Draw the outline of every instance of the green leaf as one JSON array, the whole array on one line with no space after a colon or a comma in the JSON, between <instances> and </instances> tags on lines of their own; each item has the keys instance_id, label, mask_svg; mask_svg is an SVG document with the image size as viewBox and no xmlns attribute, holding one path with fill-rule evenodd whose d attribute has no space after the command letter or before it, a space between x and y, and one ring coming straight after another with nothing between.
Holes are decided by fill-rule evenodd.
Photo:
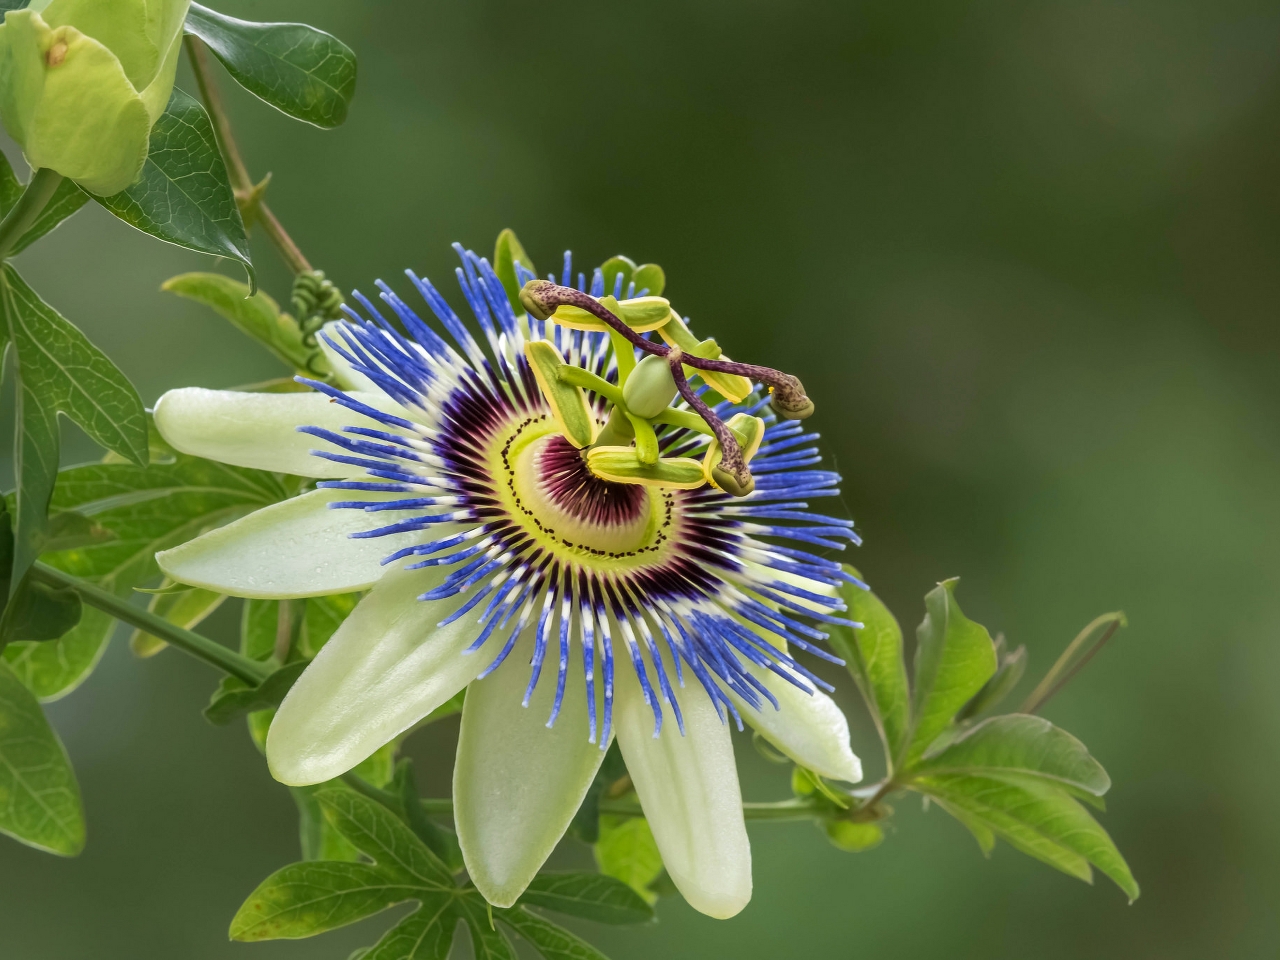
<instances>
[{"instance_id":1,"label":"green leaf","mask_svg":"<svg viewBox=\"0 0 1280 960\"><path fill-rule=\"evenodd\" d=\"M77 510L113 534L110 540L43 556L47 563L127 598L134 588L161 579L153 555L289 495L276 475L171 453L160 453L168 462L155 463L146 470L127 463L99 463L70 468L59 473L51 506L54 511ZM77 627L58 640L43 644L11 644L4 653L15 673L44 701L66 694L85 678L97 663L115 626L112 618L90 607Z\"/></svg>"},{"instance_id":2,"label":"green leaf","mask_svg":"<svg viewBox=\"0 0 1280 960\"><path fill-rule=\"evenodd\" d=\"M519 290L522 285L518 280L515 264L519 263L527 270L537 276L536 268L513 231L508 228L501 231L496 241L493 266L495 273L503 285L514 312L518 315L526 311L519 299Z\"/></svg>"},{"instance_id":3,"label":"green leaf","mask_svg":"<svg viewBox=\"0 0 1280 960\"><path fill-rule=\"evenodd\" d=\"M652 904L657 897L648 887L663 872L663 862L647 820L642 817L621 818L601 815L599 840L593 847L597 864L602 873L625 883L648 903Z\"/></svg>"},{"instance_id":4,"label":"green leaf","mask_svg":"<svg viewBox=\"0 0 1280 960\"><path fill-rule=\"evenodd\" d=\"M390 792L396 797L395 812L405 821L416 836L446 867L450 875L463 869L463 859L459 843L455 833L427 816L419 800L410 758L402 758L395 768ZM366 781L380 786L375 780L365 776ZM390 752L394 754L394 743Z\"/></svg>"},{"instance_id":5,"label":"green leaf","mask_svg":"<svg viewBox=\"0 0 1280 960\"><path fill-rule=\"evenodd\" d=\"M1018 714L990 718L967 731L934 756L928 756L913 769L918 775L956 774L998 774L1011 773L1042 778L1098 796L1105 794L1111 785L1110 778L1081 741L1042 718Z\"/></svg>"},{"instance_id":6,"label":"green leaf","mask_svg":"<svg viewBox=\"0 0 1280 960\"><path fill-rule=\"evenodd\" d=\"M604 294L613 295L616 288L616 279L620 274L622 278L621 291L616 295L620 298L626 298L628 294L628 285L633 278L636 265L630 258L622 255L617 255L605 261L600 268L602 272L604 283Z\"/></svg>"},{"instance_id":7,"label":"green leaf","mask_svg":"<svg viewBox=\"0 0 1280 960\"><path fill-rule=\"evenodd\" d=\"M302 632L299 643L301 654L309 659L314 658L328 641L339 626L353 610L361 597L359 593L351 593L309 598L306 602Z\"/></svg>"},{"instance_id":8,"label":"green leaf","mask_svg":"<svg viewBox=\"0 0 1280 960\"><path fill-rule=\"evenodd\" d=\"M196 251L237 260L247 269L251 284L256 282L244 228L211 123L202 105L179 89L174 88L167 108L151 129L149 153L139 178L118 194L93 198L120 219L139 230L167 242Z\"/></svg>"},{"instance_id":9,"label":"green leaf","mask_svg":"<svg viewBox=\"0 0 1280 960\"><path fill-rule=\"evenodd\" d=\"M399 882L417 885L428 891L454 890L452 877L446 865L422 843L402 821L380 804L351 790L343 789L321 790L316 797L326 817L351 843L377 863L385 874Z\"/></svg>"},{"instance_id":10,"label":"green leaf","mask_svg":"<svg viewBox=\"0 0 1280 960\"><path fill-rule=\"evenodd\" d=\"M46 536L42 543L42 552L54 552L87 546L113 539L114 535L90 518L76 511L67 510L58 512L50 515Z\"/></svg>"},{"instance_id":11,"label":"green leaf","mask_svg":"<svg viewBox=\"0 0 1280 960\"><path fill-rule=\"evenodd\" d=\"M289 865L275 872L259 885L237 911L230 926L230 938L239 941L303 938L338 928L365 918L404 901L417 898L421 892L415 884L391 883L381 866L366 863L313 861Z\"/></svg>"},{"instance_id":12,"label":"green leaf","mask_svg":"<svg viewBox=\"0 0 1280 960\"><path fill-rule=\"evenodd\" d=\"M219 274L200 272L193 272L172 277L162 285L162 289L208 306L243 332L262 344L291 369L308 370L313 357L320 351L318 347L305 345L300 327L287 314L283 314L274 300L263 292L253 293L248 285Z\"/></svg>"},{"instance_id":13,"label":"green leaf","mask_svg":"<svg viewBox=\"0 0 1280 960\"><path fill-rule=\"evenodd\" d=\"M634 270L632 279L636 282L636 296L661 296L665 287L665 273L660 265L651 263L640 265Z\"/></svg>"},{"instance_id":14,"label":"green leaf","mask_svg":"<svg viewBox=\"0 0 1280 960\"><path fill-rule=\"evenodd\" d=\"M995 833L986 823L962 809L954 806L940 799L935 795L928 798L965 826L975 838L983 855L988 858L995 847L996 839Z\"/></svg>"},{"instance_id":15,"label":"green leaf","mask_svg":"<svg viewBox=\"0 0 1280 960\"><path fill-rule=\"evenodd\" d=\"M1005 651L1003 634L997 636L995 644L999 666L996 672L969 702L956 715L957 722L971 719L996 706L1011 693L1023 676L1027 663L1027 653L1024 645L1011 652Z\"/></svg>"},{"instance_id":16,"label":"green leaf","mask_svg":"<svg viewBox=\"0 0 1280 960\"><path fill-rule=\"evenodd\" d=\"M863 624L862 628L856 629L835 625L830 628L831 644L845 661L875 721L888 757L892 758L900 750L909 725L910 695L903 652L903 636L898 622L879 599L871 592L853 584L843 584L838 591L847 606L847 618ZM844 570L861 581L861 573L846 564Z\"/></svg>"},{"instance_id":17,"label":"green leaf","mask_svg":"<svg viewBox=\"0 0 1280 960\"><path fill-rule=\"evenodd\" d=\"M513 929L534 947L547 960L608 960L605 956L590 944L558 925L530 911L517 907L512 909L495 912L499 919Z\"/></svg>"},{"instance_id":18,"label":"green leaf","mask_svg":"<svg viewBox=\"0 0 1280 960\"><path fill-rule=\"evenodd\" d=\"M1086 882L1092 882L1091 864L1113 879L1132 901L1138 897L1139 889L1125 861L1106 832L1080 803L1051 783L1035 777L1008 777L941 774L915 779L911 786L963 812L1022 851Z\"/></svg>"},{"instance_id":19,"label":"green leaf","mask_svg":"<svg viewBox=\"0 0 1280 960\"><path fill-rule=\"evenodd\" d=\"M599 839L599 802L602 795L627 772L620 748L615 740L609 747L598 771L570 825L568 833L585 843L594 845Z\"/></svg>"},{"instance_id":20,"label":"green leaf","mask_svg":"<svg viewBox=\"0 0 1280 960\"><path fill-rule=\"evenodd\" d=\"M460 918L451 900L441 897L423 905L420 909L411 914L386 933L373 948L353 955L361 960L448 960L456 927Z\"/></svg>"},{"instance_id":21,"label":"green leaf","mask_svg":"<svg viewBox=\"0 0 1280 960\"><path fill-rule=\"evenodd\" d=\"M72 180L64 179L57 187L49 200L34 222L16 242L9 256L15 256L32 243L52 230L87 202L89 198ZM23 192L24 186L16 177L7 158L0 153L0 216L6 214ZM0 12L5 8L0 2Z\"/></svg>"},{"instance_id":22,"label":"green leaf","mask_svg":"<svg viewBox=\"0 0 1280 960\"><path fill-rule=\"evenodd\" d=\"M273 655L279 624L279 600L245 599L242 609L240 651L244 655L256 660L266 660Z\"/></svg>"},{"instance_id":23,"label":"green leaf","mask_svg":"<svg viewBox=\"0 0 1280 960\"><path fill-rule=\"evenodd\" d=\"M29 576L9 601L0 617L0 649L10 642L44 642L58 639L77 625L83 615L80 597L73 590L56 588L44 583L33 581Z\"/></svg>"},{"instance_id":24,"label":"green leaf","mask_svg":"<svg viewBox=\"0 0 1280 960\"><path fill-rule=\"evenodd\" d=\"M517 960L517 956L513 947L504 935L495 928L492 917L498 912L493 911L480 898L467 898L459 902L462 916L466 923L471 934L473 953L476 960Z\"/></svg>"},{"instance_id":25,"label":"green leaf","mask_svg":"<svg viewBox=\"0 0 1280 960\"><path fill-rule=\"evenodd\" d=\"M917 632L912 710L913 720L909 738L903 750L901 768L910 767L951 722L957 711L977 693L997 669L995 649L987 630L964 616L953 597L957 579L943 581L925 597L926 615Z\"/></svg>"},{"instance_id":26,"label":"green leaf","mask_svg":"<svg viewBox=\"0 0 1280 960\"><path fill-rule=\"evenodd\" d=\"M361 860L361 853L335 829L325 819L315 796L319 789L331 789L331 785L289 786L299 813L299 835L302 858L308 861L343 861L352 862Z\"/></svg>"},{"instance_id":27,"label":"green leaf","mask_svg":"<svg viewBox=\"0 0 1280 960\"><path fill-rule=\"evenodd\" d=\"M15 256L37 240L49 233L85 205L90 198L75 182L65 178L58 186L38 217L16 242L9 256Z\"/></svg>"},{"instance_id":28,"label":"green leaf","mask_svg":"<svg viewBox=\"0 0 1280 960\"><path fill-rule=\"evenodd\" d=\"M47 528L47 510L58 466L59 437L56 413L65 414L98 444L142 466L148 459L147 423L140 398L126 377L80 331L39 298L9 264L0 272L0 310L17 353L19 376L19 431L16 440L15 472L18 478L17 516L12 590L40 551Z\"/></svg>"},{"instance_id":29,"label":"green leaf","mask_svg":"<svg viewBox=\"0 0 1280 960\"><path fill-rule=\"evenodd\" d=\"M627 884L611 876L587 873L540 873L533 879L520 899L521 903L607 924L629 924L646 922L654 918L653 908Z\"/></svg>"},{"instance_id":30,"label":"green leaf","mask_svg":"<svg viewBox=\"0 0 1280 960\"><path fill-rule=\"evenodd\" d=\"M18 179L6 155L0 152L0 216L6 215L24 191L24 186ZM6 9L2 5L6 0L0 0L0 10Z\"/></svg>"},{"instance_id":31,"label":"green leaf","mask_svg":"<svg viewBox=\"0 0 1280 960\"><path fill-rule=\"evenodd\" d=\"M10 670L0 661L0 831L28 845L60 855L71 856L82 851L85 840L85 828L79 788L64 748L47 721L36 699Z\"/></svg>"},{"instance_id":32,"label":"green leaf","mask_svg":"<svg viewBox=\"0 0 1280 960\"><path fill-rule=\"evenodd\" d=\"M1127 618L1121 610L1099 616L1083 628L1067 647L1045 676L1019 708L1019 712L1031 714L1036 712L1086 666L1091 659L1102 649L1119 628L1127 626Z\"/></svg>"},{"instance_id":33,"label":"green leaf","mask_svg":"<svg viewBox=\"0 0 1280 960\"><path fill-rule=\"evenodd\" d=\"M218 608L226 599L226 595L200 588L188 588L183 590L154 595L148 605L149 610L171 623L186 629L193 629ZM135 655L143 658L153 656L168 646L166 642L141 630L135 630L130 638L130 648Z\"/></svg>"},{"instance_id":34,"label":"green leaf","mask_svg":"<svg viewBox=\"0 0 1280 960\"><path fill-rule=\"evenodd\" d=\"M200 38L220 60L234 79L253 94L290 116L323 128L335 127L344 121L354 92L358 65L353 51L331 35L307 25L296 23L260 23L238 20L192 2L186 21L186 31Z\"/></svg>"},{"instance_id":35,"label":"green leaf","mask_svg":"<svg viewBox=\"0 0 1280 960\"><path fill-rule=\"evenodd\" d=\"M296 661L278 668L257 686L251 686L236 677L224 677L203 713L208 721L216 725L225 725L243 713L278 706L307 665L307 661Z\"/></svg>"}]
</instances>

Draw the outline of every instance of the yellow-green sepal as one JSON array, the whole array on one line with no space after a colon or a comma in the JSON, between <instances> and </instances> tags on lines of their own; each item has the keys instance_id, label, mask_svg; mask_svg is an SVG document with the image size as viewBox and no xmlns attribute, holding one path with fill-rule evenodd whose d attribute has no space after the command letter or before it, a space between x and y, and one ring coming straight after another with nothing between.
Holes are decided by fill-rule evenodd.
<instances>
[{"instance_id":1,"label":"yellow-green sepal","mask_svg":"<svg viewBox=\"0 0 1280 960\"><path fill-rule=\"evenodd\" d=\"M39 14L50 27L71 26L105 46L119 61L128 79L137 91L142 91L156 80L166 68L177 42L181 40L182 28L189 6L189 0L111 0L110 4L97 0L33 0L26 8ZM161 98L161 112L169 94L167 89Z\"/></svg>"},{"instance_id":2,"label":"yellow-green sepal","mask_svg":"<svg viewBox=\"0 0 1280 960\"><path fill-rule=\"evenodd\" d=\"M513 230L509 228L501 230L495 245L494 262L494 271L502 284L513 309L517 315L526 311L518 296L522 285L518 279L515 266L518 262L528 271L536 276L537 272L533 262L524 249Z\"/></svg>"},{"instance_id":3,"label":"yellow-green sepal","mask_svg":"<svg viewBox=\"0 0 1280 960\"><path fill-rule=\"evenodd\" d=\"M632 281L636 265L631 259L623 255L617 255L605 261L600 268L603 278L603 288L605 292L612 293L617 287L617 275L622 274L621 292L625 294L629 283Z\"/></svg>"},{"instance_id":4,"label":"yellow-green sepal","mask_svg":"<svg viewBox=\"0 0 1280 960\"><path fill-rule=\"evenodd\" d=\"M672 310L672 316L658 331L668 346L678 347L687 354L704 359L729 359L723 356L717 343L712 339L698 341L678 315ZM750 380L742 376L694 368L686 365L684 371L687 377L698 376L710 387L727 399L736 403L745 400L753 388Z\"/></svg>"},{"instance_id":5,"label":"yellow-green sepal","mask_svg":"<svg viewBox=\"0 0 1280 960\"><path fill-rule=\"evenodd\" d=\"M761 418L740 413L729 420L727 425L733 432L739 444L745 462L749 463L758 451L763 440L766 424ZM708 446L703 462L703 472L707 481L718 487L722 486L713 479L713 472L723 458L723 450L719 441L714 438Z\"/></svg>"},{"instance_id":6,"label":"yellow-green sepal","mask_svg":"<svg viewBox=\"0 0 1280 960\"><path fill-rule=\"evenodd\" d=\"M584 391L580 388L564 382L560 377L560 370L566 366L559 352L548 341L530 341L525 344L525 354L540 388L563 434L575 447L582 448L591 443L595 433L595 420L590 411Z\"/></svg>"},{"instance_id":7,"label":"yellow-green sepal","mask_svg":"<svg viewBox=\"0 0 1280 960\"><path fill-rule=\"evenodd\" d=\"M0 117L33 168L47 167L78 183L88 192L103 196L120 192L138 176L147 155L152 120L146 102L134 88L115 55L101 43L69 26L51 29L39 15L29 10L10 10L0 28Z\"/></svg>"},{"instance_id":8,"label":"yellow-green sepal","mask_svg":"<svg viewBox=\"0 0 1280 960\"><path fill-rule=\"evenodd\" d=\"M662 458L653 464L644 464L633 447L603 446L588 451L588 466L592 473L603 479L621 483L637 484L677 489L696 489L706 482L701 463L690 458Z\"/></svg>"},{"instance_id":9,"label":"yellow-green sepal","mask_svg":"<svg viewBox=\"0 0 1280 960\"><path fill-rule=\"evenodd\" d=\"M660 296L665 288L665 271L657 264L649 263L636 267L631 278L636 284L636 292L644 291L651 296Z\"/></svg>"}]
</instances>

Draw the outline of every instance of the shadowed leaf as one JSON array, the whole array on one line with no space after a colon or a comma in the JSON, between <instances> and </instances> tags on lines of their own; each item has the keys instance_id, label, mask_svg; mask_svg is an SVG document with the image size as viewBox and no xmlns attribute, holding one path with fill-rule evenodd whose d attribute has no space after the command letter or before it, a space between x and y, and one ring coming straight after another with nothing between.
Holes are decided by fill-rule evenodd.
<instances>
[{"instance_id":1,"label":"shadowed leaf","mask_svg":"<svg viewBox=\"0 0 1280 960\"><path fill-rule=\"evenodd\" d=\"M192 250L239 261L247 270L252 284L255 280L245 231L209 117L200 103L175 87L168 106L151 130L150 150L139 179L117 195L93 198L124 222L154 237Z\"/></svg>"},{"instance_id":2,"label":"shadowed leaf","mask_svg":"<svg viewBox=\"0 0 1280 960\"><path fill-rule=\"evenodd\" d=\"M351 49L331 35L306 24L249 22L228 16L193 2L185 22L186 31L204 42L238 83L255 95L290 116L323 128L334 127L344 122L357 80L357 59Z\"/></svg>"},{"instance_id":3,"label":"shadowed leaf","mask_svg":"<svg viewBox=\"0 0 1280 960\"><path fill-rule=\"evenodd\" d=\"M4 664L0 661L0 830L28 845L64 856L75 855L82 850L85 840L85 828L79 788L64 748L48 723L37 700Z\"/></svg>"}]
</instances>

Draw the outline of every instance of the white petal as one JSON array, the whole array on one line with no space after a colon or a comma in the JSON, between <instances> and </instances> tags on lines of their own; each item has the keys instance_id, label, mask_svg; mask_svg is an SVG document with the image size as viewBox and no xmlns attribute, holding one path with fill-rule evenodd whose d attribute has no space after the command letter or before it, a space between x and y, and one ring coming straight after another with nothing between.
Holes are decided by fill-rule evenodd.
<instances>
[{"instance_id":1,"label":"white petal","mask_svg":"<svg viewBox=\"0 0 1280 960\"><path fill-rule=\"evenodd\" d=\"M345 321L330 321L323 326L317 341L339 384L344 390L380 393L381 389L365 375L354 370L348 361L333 348L328 341L330 339L346 348L346 343L339 330Z\"/></svg>"},{"instance_id":2,"label":"white petal","mask_svg":"<svg viewBox=\"0 0 1280 960\"><path fill-rule=\"evenodd\" d=\"M391 569L357 606L290 690L273 720L266 743L267 760L274 778L291 786L322 782L345 773L457 693L489 662L483 654L464 655L463 651L479 632L474 610L443 627L437 624L464 601L466 596L423 602L417 597L442 581L445 569L435 567L422 570Z\"/></svg>"},{"instance_id":3,"label":"white petal","mask_svg":"<svg viewBox=\"0 0 1280 960\"><path fill-rule=\"evenodd\" d=\"M315 596L369 589L387 570L380 561L398 549L424 540L423 532L415 531L371 538L351 539L350 534L388 525L405 516L397 512L368 513L357 509L330 509L328 504L339 500L390 500L402 495L321 489L269 506L172 549L156 554L161 569L174 580L235 596L257 598L285 598ZM431 538L445 533L432 530Z\"/></svg>"},{"instance_id":4,"label":"white petal","mask_svg":"<svg viewBox=\"0 0 1280 960\"><path fill-rule=\"evenodd\" d=\"M324 440L297 431L298 426L313 425L340 432L344 426L368 424L368 419L318 392L292 393L261 393L184 388L167 392L157 402L154 413L156 427L167 442L181 452L239 466L318 478L346 478L361 472L358 468L314 456L310 450L331 447ZM390 403L384 395L359 394L358 399L383 409Z\"/></svg>"},{"instance_id":5,"label":"white petal","mask_svg":"<svg viewBox=\"0 0 1280 960\"><path fill-rule=\"evenodd\" d=\"M729 727L721 721L706 693L690 686L680 700L686 732L682 738L668 707L660 737L652 738L653 717L628 666L621 666L615 706L616 733L630 774L670 877L690 905L704 914L723 919L737 915L750 899L752 890L751 855L741 805L741 796Z\"/></svg>"},{"instance_id":6,"label":"white petal","mask_svg":"<svg viewBox=\"0 0 1280 960\"><path fill-rule=\"evenodd\" d=\"M778 700L779 710L764 700L758 710L733 693L729 692L743 719L779 750L797 763L831 779L858 783L862 776L861 763L850 749L848 724L844 714L831 698L818 689L809 694L770 671L748 663L747 668Z\"/></svg>"},{"instance_id":7,"label":"white petal","mask_svg":"<svg viewBox=\"0 0 1280 960\"><path fill-rule=\"evenodd\" d=\"M528 708L521 705L530 675L532 643L516 649L493 674L469 686L463 712L454 775L453 790L458 837L471 880L490 903L503 908L513 904L562 838L603 760L604 751L588 740L588 712L580 656L571 656L563 705L554 727L546 728L554 698L558 665L553 647Z\"/></svg>"}]
</instances>

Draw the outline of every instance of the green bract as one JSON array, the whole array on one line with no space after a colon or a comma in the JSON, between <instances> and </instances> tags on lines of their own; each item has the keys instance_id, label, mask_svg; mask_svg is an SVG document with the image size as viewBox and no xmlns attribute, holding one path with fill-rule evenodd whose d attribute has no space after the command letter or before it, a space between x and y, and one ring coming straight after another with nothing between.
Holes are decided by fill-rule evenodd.
<instances>
[{"instance_id":1,"label":"green bract","mask_svg":"<svg viewBox=\"0 0 1280 960\"><path fill-rule=\"evenodd\" d=\"M97 0L34 0L27 9L8 11L0 28L0 118L34 169L49 168L73 180L89 192L104 196L120 192L137 177L147 156L151 126L164 110L172 91L188 0L116 0L108 5Z\"/></svg>"}]
</instances>

